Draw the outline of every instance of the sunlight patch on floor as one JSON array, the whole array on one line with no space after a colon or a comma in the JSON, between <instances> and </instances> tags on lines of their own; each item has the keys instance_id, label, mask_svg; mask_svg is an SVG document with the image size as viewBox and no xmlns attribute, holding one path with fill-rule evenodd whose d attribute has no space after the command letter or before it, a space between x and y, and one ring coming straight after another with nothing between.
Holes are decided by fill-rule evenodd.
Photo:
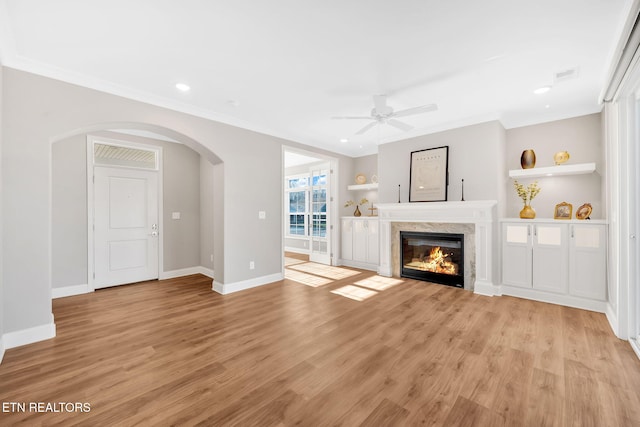
<instances>
[{"instance_id":1,"label":"sunlight patch on floor","mask_svg":"<svg viewBox=\"0 0 640 427\"><path fill-rule=\"evenodd\" d=\"M304 272L295 271L289 268L285 269L285 278L302 284L307 286L314 287L318 287L326 285L334 281L326 278L304 273Z\"/></svg>"},{"instance_id":2,"label":"sunlight patch on floor","mask_svg":"<svg viewBox=\"0 0 640 427\"><path fill-rule=\"evenodd\" d=\"M289 268L336 280L342 279L354 276L360 274L360 272L348 269L337 267L329 266L310 262L308 263L300 264L292 266Z\"/></svg>"},{"instance_id":3,"label":"sunlight patch on floor","mask_svg":"<svg viewBox=\"0 0 640 427\"><path fill-rule=\"evenodd\" d=\"M294 258L289 257L285 257L284 259L284 263L286 267L287 266L304 263L308 261L306 261Z\"/></svg>"},{"instance_id":4,"label":"sunlight patch on floor","mask_svg":"<svg viewBox=\"0 0 640 427\"><path fill-rule=\"evenodd\" d=\"M399 279L392 278L379 276L375 275L358 281L353 284L364 287L378 291L382 291L390 288L399 284L404 283L404 281Z\"/></svg>"},{"instance_id":5,"label":"sunlight patch on floor","mask_svg":"<svg viewBox=\"0 0 640 427\"><path fill-rule=\"evenodd\" d=\"M362 301L375 295L379 293L378 292L371 290L352 285L348 285L331 291L331 293L335 294L352 299L358 301Z\"/></svg>"}]
</instances>

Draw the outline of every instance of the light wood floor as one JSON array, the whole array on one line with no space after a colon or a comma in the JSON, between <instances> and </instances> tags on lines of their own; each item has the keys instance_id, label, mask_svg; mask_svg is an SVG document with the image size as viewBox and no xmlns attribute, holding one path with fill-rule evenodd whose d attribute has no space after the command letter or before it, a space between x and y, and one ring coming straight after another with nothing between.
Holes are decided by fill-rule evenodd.
<instances>
[{"instance_id":1,"label":"light wood floor","mask_svg":"<svg viewBox=\"0 0 640 427\"><path fill-rule=\"evenodd\" d=\"M640 426L640 362L627 344L614 336L602 314L508 297L485 297L455 288L409 280L400 283L375 277L372 273L346 268L327 268L300 260L287 268L291 279L224 297L211 291L211 280L199 275L101 290L91 294L53 300L57 338L7 351L0 367L0 402L89 402L92 409L87 413L0 413L0 424L113 426L138 425L273 426L371 425L500 426Z\"/></svg>"}]
</instances>

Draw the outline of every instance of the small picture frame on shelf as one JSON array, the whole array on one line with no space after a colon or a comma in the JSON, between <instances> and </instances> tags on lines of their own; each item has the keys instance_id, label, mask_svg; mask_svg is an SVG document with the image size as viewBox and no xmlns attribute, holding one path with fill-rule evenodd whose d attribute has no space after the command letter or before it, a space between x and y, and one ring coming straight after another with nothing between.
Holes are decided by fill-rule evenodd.
<instances>
[{"instance_id":1,"label":"small picture frame on shelf","mask_svg":"<svg viewBox=\"0 0 640 427\"><path fill-rule=\"evenodd\" d=\"M554 215L554 219L565 220L570 220L572 217L572 205L566 202L561 202L563 203L560 203L555 206Z\"/></svg>"},{"instance_id":2,"label":"small picture frame on shelf","mask_svg":"<svg viewBox=\"0 0 640 427\"><path fill-rule=\"evenodd\" d=\"M581 220L589 220L592 212L592 205L589 203L585 203L578 208L576 212L576 219Z\"/></svg>"}]
</instances>

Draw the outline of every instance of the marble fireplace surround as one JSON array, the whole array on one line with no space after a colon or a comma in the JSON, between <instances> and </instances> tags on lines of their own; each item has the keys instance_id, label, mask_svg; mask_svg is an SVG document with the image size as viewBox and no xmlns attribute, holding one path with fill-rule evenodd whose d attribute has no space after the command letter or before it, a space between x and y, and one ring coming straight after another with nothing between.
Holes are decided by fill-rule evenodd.
<instances>
[{"instance_id":1,"label":"marble fireplace surround","mask_svg":"<svg viewBox=\"0 0 640 427\"><path fill-rule=\"evenodd\" d=\"M380 261L379 274L388 277L399 277L400 268L399 253L399 231L424 231L461 233L465 235L465 288L479 294L494 295L494 286L497 272L494 256L496 209L497 201L465 201L463 202L428 202L377 204L380 227Z\"/></svg>"}]
</instances>

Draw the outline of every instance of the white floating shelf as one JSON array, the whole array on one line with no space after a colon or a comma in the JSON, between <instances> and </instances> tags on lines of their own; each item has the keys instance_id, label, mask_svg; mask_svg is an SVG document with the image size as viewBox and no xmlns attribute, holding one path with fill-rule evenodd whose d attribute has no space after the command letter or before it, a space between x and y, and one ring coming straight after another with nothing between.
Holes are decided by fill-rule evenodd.
<instances>
[{"instance_id":1,"label":"white floating shelf","mask_svg":"<svg viewBox=\"0 0 640 427\"><path fill-rule=\"evenodd\" d=\"M509 170L509 178L531 178L551 176L576 175L593 173L596 169L595 163L584 163L582 164L574 164L564 165L516 170Z\"/></svg>"},{"instance_id":2,"label":"white floating shelf","mask_svg":"<svg viewBox=\"0 0 640 427\"><path fill-rule=\"evenodd\" d=\"M351 191L362 190L377 190L378 188L378 183L369 183L367 184L361 184L350 185L346 188Z\"/></svg>"}]
</instances>

